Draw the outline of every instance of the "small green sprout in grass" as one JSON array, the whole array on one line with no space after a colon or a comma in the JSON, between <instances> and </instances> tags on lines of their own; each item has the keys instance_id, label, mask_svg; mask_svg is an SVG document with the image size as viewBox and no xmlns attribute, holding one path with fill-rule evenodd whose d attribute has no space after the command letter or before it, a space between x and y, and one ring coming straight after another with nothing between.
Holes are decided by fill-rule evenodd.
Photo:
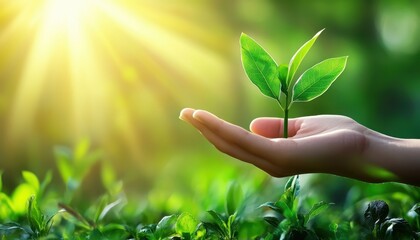
<instances>
[{"instance_id":1,"label":"small green sprout in grass","mask_svg":"<svg viewBox=\"0 0 420 240\"><path fill-rule=\"evenodd\" d=\"M306 70L295 82L294 77L300 64L316 40L323 30L321 30L312 38L300 47L290 60L289 64L282 64L278 65L273 59L257 42L243 32L240 38L242 63L245 71L248 77L260 90L263 94L276 100L284 112L284 125L283 134L284 138L288 138L288 122L289 110L294 102L308 102L318 97L324 93L345 69L347 56L327 59Z\"/></svg>"}]
</instances>

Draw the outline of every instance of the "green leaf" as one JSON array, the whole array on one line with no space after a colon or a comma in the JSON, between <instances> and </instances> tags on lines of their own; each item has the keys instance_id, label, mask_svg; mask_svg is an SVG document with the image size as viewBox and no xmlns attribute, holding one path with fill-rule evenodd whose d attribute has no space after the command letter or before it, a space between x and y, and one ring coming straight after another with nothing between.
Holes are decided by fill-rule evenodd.
<instances>
[{"instance_id":1,"label":"green leaf","mask_svg":"<svg viewBox=\"0 0 420 240\"><path fill-rule=\"evenodd\" d=\"M184 233L188 233L191 234L195 231L198 224L197 220L190 214L188 213L182 213L178 218L175 225L176 232L180 234Z\"/></svg>"},{"instance_id":2,"label":"green leaf","mask_svg":"<svg viewBox=\"0 0 420 240\"><path fill-rule=\"evenodd\" d=\"M225 221L222 216L213 210L211 210L207 212L212 216L212 217L215 222L224 233L228 232L227 231L227 226L225 222Z\"/></svg>"},{"instance_id":3,"label":"green leaf","mask_svg":"<svg viewBox=\"0 0 420 240\"><path fill-rule=\"evenodd\" d=\"M297 217L295 213L293 211L286 203L282 201L278 201L277 203L276 201L276 205L280 210L281 208L281 215L290 221L291 223L296 224L298 223Z\"/></svg>"},{"instance_id":4,"label":"green leaf","mask_svg":"<svg viewBox=\"0 0 420 240\"><path fill-rule=\"evenodd\" d=\"M174 233L174 226L178 217L178 215L174 214L172 215L166 216L162 218L156 226L156 235L161 238L164 238L169 236Z\"/></svg>"},{"instance_id":5,"label":"green leaf","mask_svg":"<svg viewBox=\"0 0 420 240\"><path fill-rule=\"evenodd\" d=\"M416 203L412 208L411 210L417 213L417 215L420 215L420 203Z\"/></svg>"},{"instance_id":6,"label":"green leaf","mask_svg":"<svg viewBox=\"0 0 420 240\"><path fill-rule=\"evenodd\" d=\"M234 214L229 216L228 219L227 223L228 229L232 230L230 231L231 233L235 225L236 221L235 222L236 218L236 215L237 213Z\"/></svg>"},{"instance_id":7,"label":"green leaf","mask_svg":"<svg viewBox=\"0 0 420 240\"><path fill-rule=\"evenodd\" d=\"M280 82L277 77L277 64L269 54L254 40L246 34L242 33L240 38L241 50L241 56L243 67L248 77L260 90L263 94L267 96L275 99L279 99L280 89Z\"/></svg>"},{"instance_id":8,"label":"green leaf","mask_svg":"<svg viewBox=\"0 0 420 240\"><path fill-rule=\"evenodd\" d=\"M337 58L331 58L323 61L315 65L304 72L299 78L293 88L293 102L303 102L310 101L321 95L325 92L344 70L347 62L347 57L339 57Z\"/></svg>"},{"instance_id":9,"label":"green leaf","mask_svg":"<svg viewBox=\"0 0 420 240\"><path fill-rule=\"evenodd\" d=\"M57 167L62 178L64 183L67 184L70 180L73 175L73 170L71 164L72 155L69 149L64 147L55 147L54 150L54 155L57 162Z\"/></svg>"},{"instance_id":10,"label":"green leaf","mask_svg":"<svg viewBox=\"0 0 420 240\"><path fill-rule=\"evenodd\" d=\"M290 189L292 193L294 198L297 197L300 191L299 175L292 176L294 177L289 178L285 185L284 189L285 193L288 189Z\"/></svg>"},{"instance_id":11,"label":"green leaf","mask_svg":"<svg viewBox=\"0 0 420 240\"><path fill-rule=\"evenodd\" d=\"M289 63L289 67L287 77L287 85L289 85L293 78L299 66L306 55L318 37L322 32L324 28L317 33L312 38L299 48L295 54L294 54Z\"/></svg>"},{"instance_id":12,"label":"green leaf","mask_svg":"<svg viewBox=\"0 0 420 240\"><path fill-rule=\"evenodd\" d=\"M27 206L28 200L32 195L37 195L37 193L32 185L29 184L25 182L20 184L14 189L14 190L11 196L11 200L13 204L13 208L15 212L19 214L23 214L27 210Z\"/></svg>"},{"instance_id":13,"label":"green leaf","mask_svg":"<svg viewBox=\"0 0 420 240\"><path fill-rule=\"evenodd\" d=\"M14 210L12 201L9 196L2 192L0 192L0 220L9 219L14 217Z\"/></svg>"},{"instance_id":14,"label":"green leaf","mask_svg":"<svg viewBox=\"0 0 420 240\"><path fill-rule=\"evenodd\" d=\"M286 64L281 64L278 68L278 77L280 81L281 85L281 91L286 94L287 94L288 90L287 76L288 72L288 65Z\"/></svg>"},{"instance_id":15,"label":"green leaf","mask_svg":"<svg viewBox=\"0 0 420 240\"><path fill-rule=\"evenodd\" d=\"M226 201L226 210L228 215L233 215L237 210L242 202L243 198L243 191L240 185L235 182L234 182L230 184L227 194Z\"/></svg>"},{"instance_id":16,"label":"green leaf","mask_svg":"<svg viewBox=\"0 0 420 240\"><path fill-rule=\"evenodd\" d=\"M40 184L38 194L38 196L36 197L40 198L44 195L43 194L45 191L48 185L51 183L52 179L52 171L50 170L48 170L43 180Z\"/></svg>"},{"instance_id":17,"label":"green leaf","mask_svg":"<svg viewBox=\"0 0 420 240\"><path fill-rule=\"evenodd\" d=\"M267 202L262 204L257 208L260 208L265 207L269 208L274 211L278 212L280 215L282 211L283 210L276 206L276 203L272 202Z\"/></svg>"},{"instance_id":18,"label":"green leaf","mask_svg":"<svg viewBox=\"0 0 420 240\"><path fill-rule=\"evenodd\" d=\"M263 218L267 223L276 228L276 226L277 228L280 222L279 218L271 216L267 216L263 217Z\"/></svg>"},{"instance_id":19,"label":"green leaf","mask_svg":"<svg viewBox=\"0 0 420 240\"><path fill-rule=\"evenodd\" d=\"M84 138L80 140L75 147L74 152L74 158L76 162L82 161L83 159L88 153L90 146L90 141L88 138Z\"/></svg>"},{"instance_id":20,"label":"green leaf","mask_svg":"<svg viewBox=\"0 0 420 240\"><path fill-rule=\"evenodd\" d=\"M34 232L38 232L42 229L43 217L43 216L38 206L36 201L35 196L31 196L28 201L27 214L28 220L30 227Z\"/></svg>"},{"instance_id":21,"label":"green leaf","mask_svg":"<svg viewBox=\"0 0 420 240\"><path fill-rule=\"evenodd\" d=\"M316 216L327 209L333 203L328 203L321 201L312 206L312 207L307 214L306 213L304 217L305 221L305 224L314 217Z\"/></svg>"},{"instance_id":22,"label":"green leaf","mask_svg":"<svg viewBox=\"0 0 420 240\"><path fill-rule=\"evenodd\" d=\"M31 186L32 186L35 192L38 192L40 185L39 181L36 175L33 173L29 171L22 171L22 175L25 181Z\"/></svg>"},{"instance_id":23,"label":"green leaf","mask_svg":"<svg viewBox=\"0 0 420 240\"><path fill-rule=\"evenodd\" d=\"M207 230L206 232L205 224L203 223L199 223L196 228L194 232L193 239L204 239L204 235L205 237Z\"/></svg>"},{"instance_id":24,"label":"green leaf","mask_svg":"<svg viewBox=\"0 0 420 240\"><path fill-rule=\"evenodd\" d=\"M99 221L103 219L110 211L119 205L123 203L123 199L121 198L119 198L113 202L110 203L105 206L102 210L99 216Z\"/></svg>"},{"instance_id":25,"label":"green leaf","mask_svg":"<svg viewBox=\"0 0 420 240\"><path fill-rule=\"evenodd\" d=\"M5 237L8 235L11 235L16 232L19 231L21 231L26 234L30 234L31 233L29 229L25 228L25 227L18 223L10 222L11 223L1 224L0 225L0 237L3 237L0 239L9 239Z\"/></svg>"}]
</instances>

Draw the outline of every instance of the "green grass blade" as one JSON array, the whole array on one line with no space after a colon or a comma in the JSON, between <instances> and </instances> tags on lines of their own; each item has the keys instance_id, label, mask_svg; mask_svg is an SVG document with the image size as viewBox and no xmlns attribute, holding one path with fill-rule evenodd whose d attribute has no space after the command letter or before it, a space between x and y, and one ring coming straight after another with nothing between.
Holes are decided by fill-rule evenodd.
<instances>
[{"instance_id":1,"label":"green grass blade","mask_svg":"<svg viewBox=\"0 0 420 240\"><path fill-rule=\"evenodd\" d=\"M318 37L322 32L324 28L317 33L308 41L298 49L296 53L294 54L289 63L289 67L287 77L287 85L289 86L299 66L306 55Z\"/></svg>"},{"instance_id":2,"label":"green grass blade","mask_svg":"<svg viewBox=\"0 0 420 240\"><path fill-rule=\"evenodd\" d=\"M347 62L347 57L339 57L335 58L331 58L323 61L313 66L303 73L297 81L293 88L293 95L292 102L305 102L310 101L318 97L324 93L338 77L344 70Z\"/></svg>"},{"instance_id":3,"label":"green grass blade","mask_svg":"<svg viewBox=\"0 0 420 240\"><path fill-rule=\"evenodd\" d=\"M241 56L243 67L248 77L260 90L263 94L274 99L278 99L280 91L280 82L277 76L277 64L269 54L254 40L246 34L242 33L240 38L241 50Z\"/></svg>"}]
</instances>

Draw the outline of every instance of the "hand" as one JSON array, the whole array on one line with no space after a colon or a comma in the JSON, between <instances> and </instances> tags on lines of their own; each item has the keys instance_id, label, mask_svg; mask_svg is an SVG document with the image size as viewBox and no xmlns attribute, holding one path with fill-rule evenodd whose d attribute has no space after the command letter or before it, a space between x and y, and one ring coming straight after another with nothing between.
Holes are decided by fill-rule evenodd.
<instances>
[{"instance_id":1,"label":"hand","mask_svg":"<svg viewBox=\"0 0 420 240\"><path fill-rule=\"evenodd\" d=\"M324 115L289 119L289 127L288 132L289 138L285 139L282 135L283 119L275 118L260 118L253 120L250 126L251 132L223 120L206 111L187 108L181 111L180 118L190 123L198 130L220 151L240 160L253 164L273 176L281 177L304 173L329 173L371 182L394 181L403 181L402 178L408 178L405 182L412 182L412 176L418 185L418 174L405 173L405 168L396 167L388 162L383 163L380 157L389 157L388 151L380 148L384 145L397 140L375 132L359 124L355 121L347 117L334 115ZM417 145L416 153L419 153L420 145Z\"/></svg>"}]
</instances>

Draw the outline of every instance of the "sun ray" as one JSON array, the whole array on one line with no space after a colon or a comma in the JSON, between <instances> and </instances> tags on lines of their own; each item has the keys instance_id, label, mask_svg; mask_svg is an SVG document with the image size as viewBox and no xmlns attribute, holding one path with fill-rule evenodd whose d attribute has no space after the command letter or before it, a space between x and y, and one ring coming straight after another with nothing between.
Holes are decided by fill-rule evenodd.
<instances>
[{"instance_id":1,"label":"sun ray","mask_svg":"<svg viewBox=\"0 0 420 240\"><path fill-rule=\"evenodd\" d=\"M227 91L217 91L222 81L229 78L228 61L219 53L226 50L220 39L192 20L198 17L191 7L183 9L173 3L147 1L81 0L42 0L34 4L34 8L27 7L24 1L17 0L14 9L20 9L0 33L0 42L12 42L18 36L28 52L23 51L19 66L22 71L16 80L8 118L7 133L7 142L19 146L30 140L32 135L36 141L40 139L49 141L44 146L58 142L73 143L83 137L88 137L97 145L109 152L125 151L134 162L147 157L146 153L177 142L173 122L180 107L191 103L191 98L196 105L207 105L209 101L202 97L203 91L214 91L219 99L228 98ZM9 64L9 52L6 59L0 59L0 70ZM143 167L149 163L142 160ZM18 50L12 49L10 56ZM13 48L20 48L16 42ZM201 23L210 21L206 18Z\"/></svg>"},{"instance_id":2,"label":"sun ray","mask_svg":"<svg viewBox=\"0 0 420 240\"><path fill-rule=\"evenodd\" d=\"M199 84L201 88L208 89L214 89L219 81L201 81L203 75L201 67L197 66L197 60L200 59L199 64L207 66L213 70L207 75L208 78L211 74L228 72L226 60L208 49L186 38L168 31L157 25L138 15L132 14L128 11L116 5L101 3L101 8L114 22L118 23L118 26L136 39L139 45L148 52L159 54L159 61L169 63L175 69L182 71L183 79L191 79L187 84L195 85ZM159 72L166 72L164 68L154 70L154 74L159 74ZM221 79L229 77L215 75L213 79ZM177 83L177 80L168 78L170 82ZM138 53L142 54L139 49ZM161 84L167 85L166 82Z\"/></svg>"}]
</instances>

